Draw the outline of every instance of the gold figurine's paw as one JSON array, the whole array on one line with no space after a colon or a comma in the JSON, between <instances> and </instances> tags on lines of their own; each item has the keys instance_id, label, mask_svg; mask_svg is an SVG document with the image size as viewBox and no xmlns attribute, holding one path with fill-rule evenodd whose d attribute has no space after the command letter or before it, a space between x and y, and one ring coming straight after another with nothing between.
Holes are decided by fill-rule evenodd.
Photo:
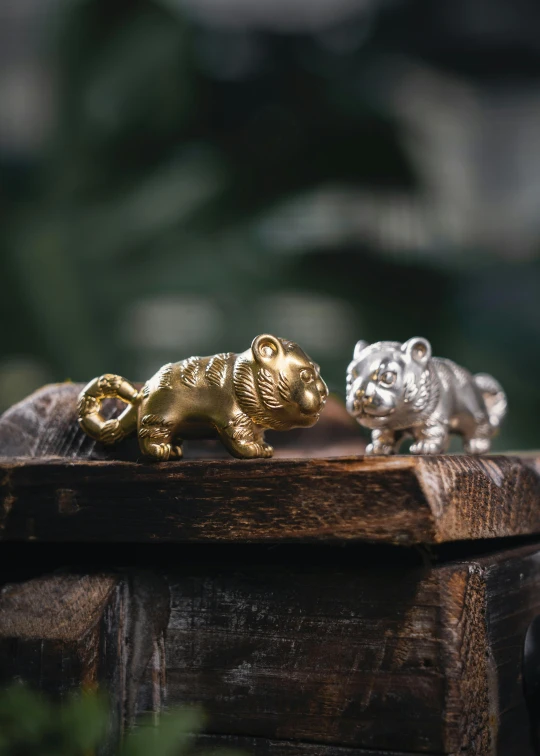
<instances>
[{"instance_id":1,"label":"gold figurine's paw","mask_svg":"<svg viewBox=\"0 0 540 756\"><path fill-rule=\"evenodd\" d=\"M159 461L169 461L181 459L183 456L182 446L166 443L158 443L150 441L148 443L144 444L143 451L148 455Z\"/></svg>"},{"instance_id":2,"label":"gold figurine's paw","mask_svg":"<svg viewBox=\"0 0 540 756\"><path fill-rule=\"evenodd\" d=\"M265 442L261 443L257 442L240 442L232 451L234 455L241 459L269 458L273 456L273 448Z\"/></svg>"},{"instance_id":3,"label":"gold figurine's paw","mask_svg":"<svg viewBox=\"0 0 540 756\"><path fill-rule=\"evenodd\" d=\"M272 446L265 442L261 444L261 457L266 458L270 458L274 455L274 450Z\"/></svg>"},{"instance_id":4,"label":"gold figurine's paw","mask_svg":"<svg viewBox=\"0 0 540 756\"><path fill-rule=\"evenodd\" d=\"M111 419L113 420L106 421L101 429L100 436L100 441L107 445L111 445L120 440L123 436L123 431L118 419Z\"/></svg>"}]
</instances>

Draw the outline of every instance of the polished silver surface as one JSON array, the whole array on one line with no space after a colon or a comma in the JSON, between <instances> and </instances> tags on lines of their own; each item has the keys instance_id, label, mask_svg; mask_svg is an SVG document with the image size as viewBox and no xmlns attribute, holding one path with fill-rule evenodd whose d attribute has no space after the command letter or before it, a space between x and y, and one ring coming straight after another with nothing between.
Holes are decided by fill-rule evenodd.
<instances>
[{"instance_id":1,"label":"polished silver surface","mask_svg":"<svg viewBox=\"0 0 540 756\"><path fill-rule=\"evenodd\" d=\"M397 452L403 439L408 436L414 439L409 451L416 454L436 454L447 451L451 432L463 436L464 450L469 454L479 454L489 451L492 438L496 433L507 409L506 396L500 384L492 377L486 374L471 375L468 371L447 359L433 357L430 343L425 338L415 337L404 343L384 341L371 344L360 340L356 345L353 358L347 369L347 409L359 424L371 430L371 441L366 450L366 454L385 455Z\"/></svg>"}]
</instances>

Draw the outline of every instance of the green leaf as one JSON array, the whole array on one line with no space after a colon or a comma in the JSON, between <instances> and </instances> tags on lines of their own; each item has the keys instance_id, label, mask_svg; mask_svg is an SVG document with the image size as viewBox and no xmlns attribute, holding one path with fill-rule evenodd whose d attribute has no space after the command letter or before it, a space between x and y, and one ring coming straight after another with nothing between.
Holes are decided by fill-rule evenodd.
<instances>
[{"instance_id":1,"label":"green leaf","mask_svg":"<svg viewBox=\"0 0 540 756\"><path fill-rule=\"evenodd\" d=\"M6 748L0 750L0 754L8 754L11 745L26 745L39 744L47 735L50 729L50 722L54 719L52 708L46 699L40 695L29 690L21 685L16 685L0 694L0 729Z\"/></svg>"},{"instance_id":2,"label":"green leaf","mask_svg":"<svg viewBox=\"0 0 540 756\"><path fill-rule=\"evenodd\" d=\"M127 735L120 756L177 756L187 753L193 737L199 732L204 723L203 713L197 709L176 709L168 712L160 717L158 727L148 723Z\"/></svg>"},{"instance_id":3,"label":"green leaf","mask_svg":"<svg viewBox=\"0 0 540 756\"><path fill-rule=\"evenodd\" d=\"M98 746L102 741L107 731L108 723L108 709L106 699L101 696L93 694L84 694L80 696L74 696L60 709L59 725L66 747L71 751L84 751Z\"/></svg>"}]
</instances>

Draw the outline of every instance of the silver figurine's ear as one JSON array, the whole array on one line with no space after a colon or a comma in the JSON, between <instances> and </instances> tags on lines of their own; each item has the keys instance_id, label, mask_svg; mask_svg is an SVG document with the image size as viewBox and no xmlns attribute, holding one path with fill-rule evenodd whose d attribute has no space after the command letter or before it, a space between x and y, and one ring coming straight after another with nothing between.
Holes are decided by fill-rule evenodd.
<instances>
[{"instance_id":1,"label":"silver figurine's ear","mask_svg":"<svg viewBox=\"0 0 540 756\"><path fill-rule=\"evenodd\" d=\"M356 344L354 349L353 358L354 359L358 359L362 351L368 346L369 346L368 342L364 340L359 340Z\"/></svg>"},{"instance_id":2,"label":"silver figurine's ear","mask_svg":"<svg viewBox=\"0 0 540 756\"><path fill-rule=\"evenodd\" d=\"M419 337L413 337L403 344L402 349L410 358L421 364L425 365L430 360L432 353L430 342L426 339Z\"/></svg>"}]
</instances>

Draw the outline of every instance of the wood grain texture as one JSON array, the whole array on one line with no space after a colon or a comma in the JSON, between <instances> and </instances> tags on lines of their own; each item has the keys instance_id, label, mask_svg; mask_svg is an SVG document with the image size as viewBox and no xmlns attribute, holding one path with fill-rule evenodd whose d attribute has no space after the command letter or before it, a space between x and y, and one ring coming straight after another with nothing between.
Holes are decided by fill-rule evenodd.
<instances>
[{"instance_id":1,"label":"wood grain texture","mask_svg":"<svg viewBox=\"0 0 540 756\"><path fill-rule=\"evenodd\" d=\"M514 457L469 458L455 455L435 458L423 457L311 459L246 461L202 460L160 464L52 459L0 459L0 540L78 541L85 542L195 542L330 541L356 539L405 545L420 543L432 544L465 539L494 538L540 532L540 477L532 465Z\"/></svg>"},{"instance_id":2,"label":"wood grain texture","mask_svg":"<svg viewBox=\"0 0 540 756\"><path fill-rule=\"evenodd\" d=\"M186 565L169 573L171 612L165 647L169 703L201 702L209 714L208 734L217 738L253 738L256 755L268 753L272 742L276 748L317 743L323 753L350 748L388 752L455 754L471 756L532 756L529 721L522 686L523 643L530 623L540 612L540 553L535 546L474 560L399 570L376 565L355 567L351 557L336 564L275 564Z\"/></svg>"},{"instance_id":3,"label":"wood grain texture","mask_svg":"<svg viewBox=\"0 0 540 756\"><path fill-rule=\"evenodd\" d=\"M4 684L16 679L46 691L56 697L62 698L72 690L95 690L102 675L103 659L100 650L107 631L105 620L109 605L114 602L119 578L111 573L83 575L61 572L20 583L4 585L0 594L0 681Z\"/></svg>"},{"instance_id":4,"label":"wood grain texture","mask_svg":"<svg viewBox=\"0 0 540 756\"><path fill-rule=\"evenodd\" d=\"M440 610L437 580L417 570L398 576L391 571L321 567L270 568L238 566L199 571L189 567L170 576L171 612L166 644L168 695L170 704L194 700L203 705L209 716L207 732L322 744L419 752L443 752L443 719L445 688L438 631Z\"/></svg>"},{"instance_id":5,"label":"wood grain texture","mask_svg":"<svg viewBox=\"0 0 540 756\"><path fill-rule=\"evenodd\" d=\"M117 583L117 578L111 574L97 575L63 575L38 578L19 585L6 585L0 594L0 637L17 637L23 639L42 639L63 641L67 642L80 640L97 622Z\"/></svg>"},{"instance_id":6,"label":"wood grain texture","mask_svg":"<svg viewBox=\"0 0 540 756\"><path fill-rule=\"evenodd\" d=\"M95 443L79 429L76 420L76 401L81 385L63 384L46 387L0 417L0 540L143 542L299 541L359 539L400 544L431 543L540 533L540 462L536 456L525 458L498 456L479 458L460 456L369 458L323 456L363 449L363 442L345 411L336 401L332 403L315 429L276 435L285 440L280 459L247 461L217 458L226 453L218 442L191 444L192 459L158 465L140 461L135 440L107 449ZM119 409L113 401L103 410L110 415Z\"/></svg>"},{"instance_id":7,"label":"wood grain texture","mask_svg":"<svg viewBox=\"0 0 540 756\"><path fill-rule=\"evenodd\" d=\"M202 750L206 753L211 752L219 756L220 749L231 749L246 754L257 754L257 756L411 756L410 753L382 750L369 750L354 748L327 746L320 744L273 740L262 738L210 735L206 735L198 737L198 748L196 752ZM440 756L440 754L431 753L424 756Z\"/></svg>"},{"instance_id":8,"label":"wood grain texture","mask_svg":"<svg viewBox=\"0 0 540 756\"><path fill-rule=\"evenodd\" d=\"M525 634L534 619L540 615L539 594L540 551L533 551L526 553L507 552L503 558L491 560L485 567L486 635L487 643L488 689L497 693L491 693L491 700L496 702L496 706L491 705L489 714L497 729L496 752L502 754L523 754L527 756L538 753L531 746L531 725L538 730L539 710L535 705L529 713L524 703L523 672Z\"/></svg>"},{"instance_id":9,"label":"wood grain texture","mask_svg":"<svg viewBox=\"0 0 540 756\"><path fill-rule=\"evenodd\" d=\"M137 713L161 711L164 705L165 681L164 633L168 623L170 602L167 584L158 573L137 570L124 572L112 571L93 574L81 574L64 571L19 583L5 585L0 592L0 685L19 680L61 699L74 690L100 690L108 694L111 704L110 751L125 727L133 723Z\"/></svg>"},{"instance_id":10,"label":"wood grain texture","mask_svg":"<svg viewBox=\"0 0 540 756\"><path fill-rule=\"evenodd\" d=\"M160 711L164 704L202 704L209 715L206 744L244 744L253 756L348 756L349 750L367 754L448 754L454 756L531 756L529 717L522 687L523 642L529 625L540 612L540 553L538 545L476 559L421 566L410 560L373 564L362 558L362 546L351 544L345 548L311 547L300 556L264 547L248 563L242 555L228 559L177 555L175 568L98 574L94 579L107 588L116 581L98 615L88 611L89 623L82 635L78 614L74 612L73 628L52 639L45 623L42 639L34 630L30 638L22 621L28 602L13 603L17 591L23 598L34 590L33 581L9 587L11 610L21 614L0 641L0 680L22 679L59 696L76 687L104 687L112 694L116 734L143 711ZM56 610L50 595L72 596L80 576L68 572L40 578L39 585L53 582L33 603ZM96 597L89 591L89 606L96 606Z\"/></svg>"}]
</instances>

